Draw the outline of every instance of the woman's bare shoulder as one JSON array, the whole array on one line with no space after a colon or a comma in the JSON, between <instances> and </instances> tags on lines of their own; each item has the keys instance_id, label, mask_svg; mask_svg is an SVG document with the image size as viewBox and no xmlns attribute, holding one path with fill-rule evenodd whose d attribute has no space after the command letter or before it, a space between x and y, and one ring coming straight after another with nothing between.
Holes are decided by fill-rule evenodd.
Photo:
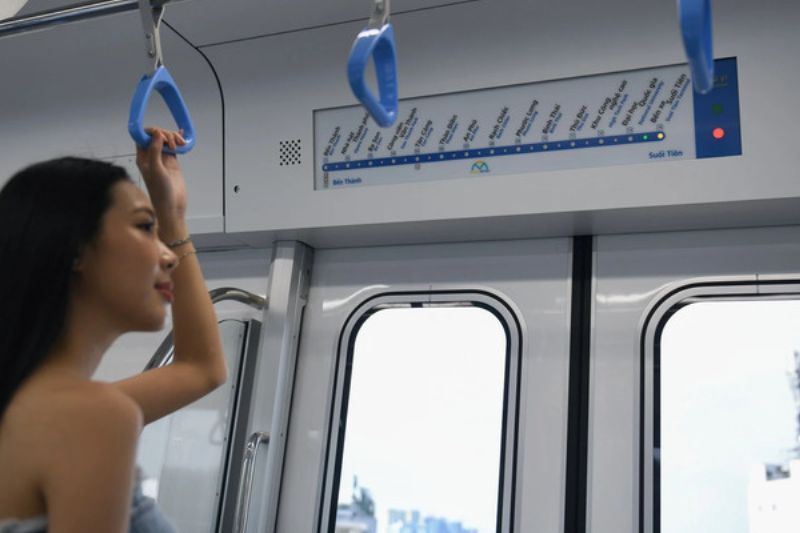
<instances>
[{"instance_id":1,"label":"woman's bare shoulder","mask_svg":"<svg viewBox=\"0 0 800 533\"><path fill-rule=\"evenodd\" d=\"M72 446L92 448L91 441L102 441L104 435L122 434L135 440L142 426L142 414L137 404L110 384L96 382L85 382L55 386L34 386L22 391L9 407L3 425L9 432L9 436L19 436L23 440L47 443L47 455L60 456L59 450L69 453ZM52 446L56 441L59 446Z\"/></svg>"},{"instance_id":2,"label":"woman's bare shoulder","mask_svg":"<svg viewBox=\"0 0 800 533\"><path fill-rule=\"evenodd\" d=\"M44 392L38 403L38 410L44 418L51 420L53 427L63 431L74 432L97 426L109 426L116 430L127 428L141 430L141 411L136 403L111 384L96 382L85 382L78 384L57 388Z\"/></svg>"},{"instance_id":3,"label":"woman's bare shoulder","mask_svg":"<svg viewBox=\"0 0 800 533\"><path fill-rule=\"evenodd\" d=\"M7 475L19 482L0 490L9 509L1 509L9 516L32 516L44 512L44 501L49 501L55 494L59 496L80 488L75 480L86 479L88 474L102 464L107 469L119 468L120 478L132 469L136 445L142 424L141 411L133 401L110 385L98 383L84 383L64 386L39 386L27 387L16 395L5 414L0 429L0 477ZM84 490L95 490L87 485Z\"/></svg>"}]
</instances>

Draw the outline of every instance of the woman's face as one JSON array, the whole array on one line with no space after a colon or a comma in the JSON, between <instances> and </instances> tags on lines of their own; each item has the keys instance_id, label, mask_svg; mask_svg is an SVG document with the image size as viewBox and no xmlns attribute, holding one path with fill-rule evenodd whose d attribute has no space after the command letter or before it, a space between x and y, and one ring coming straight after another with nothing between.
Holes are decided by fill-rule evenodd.
<instances>
[{"instance_id":1,"label":"woman's face","mask_svg":"<svg viewBox=\"0 0 800 533\"><path fill-rule=\"evenodd\" d=\"M166 306L171 300L172 288L169 274L177 262L177 257L158 238L155 214L148 198L141 190L129 181L122 181L113 186L111 204L103 217L97 237L83 252L76 266L78 296L102 314L98 319L107 320L120 332L158 330L163 326L166 315Z\"/></svg>"}]
</instances>

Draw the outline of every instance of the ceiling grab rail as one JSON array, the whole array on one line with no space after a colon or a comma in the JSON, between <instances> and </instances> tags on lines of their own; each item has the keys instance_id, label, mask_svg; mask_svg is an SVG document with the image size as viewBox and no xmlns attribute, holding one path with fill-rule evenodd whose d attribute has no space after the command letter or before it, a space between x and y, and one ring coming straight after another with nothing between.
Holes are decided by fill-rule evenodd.
<instances>
[{"instance_id":1,"label":"ceiling grab rail","mask_svg":"<svg viewBox=\"0 0 800 533\"><path fill-rule=\"evenodd\" d=\"M372 15L367 27L359 33L352 47L348 62L348 80L354 94L379 126L388 127L394 124L398 113L398 83L396 49L393 28L389 22L390 14L390 0L372 0L374 4ZM371 57L374 61L379 97L377 98L367 86L365 75L367 64Z\"/></svg>"},{"instance_id":2,"label":"ceiling grab rail","mask_svg":"<svg viewBox=\"0 0 800 533\"><path fill-rule=\"evenodd\" d=\"M0 20L0 38L33 32L107 16L139 10L138 0L99 0L101 1L87 3L50 10L37 12L8 19ZM161 5L183 1L185 0L159 0Z\"/></svg>"},{"instance_id":3,"label":"ceiling grab rail","mask_svg":"<svg viewBox=\"0 0 800 533\"><path fill-rule=\"evenodd\" d=\"M148 146L151 141L151 136L145 132L143 125L144 116L148 102L153 90L159 92L176 121L186 143L173 150L165 145L163 152L184 154L189 152L195 145L195 131L190 115L183 98L175 82L163 62L160 37L160 25L164 12L164 1L152 6L150 0L138 0L143 25L148 63L148 71L141 79L135 91L131 105L128 126L128 131L135 142L142 147Z\"/></svg>"},{"instance_id":4,"label":"ceiling grab rail","mask_svg":"<svg viewBox=\"0 0 800 533\"><path fill-rule=\"evenodd\" d=\"M694 90L701 94L706 94L712 90L714 85L714 63L712 33L712 17L710 0L678 0L678 13L683 42L690 68Z\"/></svg>"},{"instance_id":5,"label":"ceiling grab rail","mask_svg":"<svg viewBox=\"0 0 800 533\"><path fill-rule=\"evenodd\" d=\"M247 305L258 310L263 310L267 305L267 299L263 297L244 290L230 287L224 287L211 290L209 294L212 304L214 304L224 301L236 301ZM153 356L144 368L145 371L163 366L169 362L174 350L173 335L173 331L170 331L157 349Z\"/></svg>"}]
</instances>

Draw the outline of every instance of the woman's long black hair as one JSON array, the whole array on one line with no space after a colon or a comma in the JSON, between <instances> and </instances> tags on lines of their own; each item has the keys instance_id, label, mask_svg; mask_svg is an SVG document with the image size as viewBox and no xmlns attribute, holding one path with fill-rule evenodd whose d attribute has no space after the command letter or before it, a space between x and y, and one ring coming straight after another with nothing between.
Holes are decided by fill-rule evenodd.
<instances>
[{"instance_id":1,"label":"woman's long black hair","mask_svg":"<svg viewBox=\"0 0 800 533\"><path fill-rule=\"evenodd\" d=\"M0 420L19 386L39 366L63 331L66 319L75 262L83 248L94 239L100 229L102 217L112 202L111 188L118 182L129 178L124 169L102 161L68 157L37 163L15 174L0 192Z\"/></svg>"}]
</instances>

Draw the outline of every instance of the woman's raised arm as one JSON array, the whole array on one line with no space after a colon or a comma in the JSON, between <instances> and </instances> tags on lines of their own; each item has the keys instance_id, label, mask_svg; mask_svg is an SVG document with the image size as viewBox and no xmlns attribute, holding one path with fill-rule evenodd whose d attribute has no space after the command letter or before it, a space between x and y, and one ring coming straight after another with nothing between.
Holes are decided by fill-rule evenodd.
<instances>
[{"instance_id":1,"label":"woman's raised arm","mask_svg":"<svg viewBox=\"0 0 800 533\"><path fill-rule=\"evenodd\" d=\"M153 140L147 150L138 148L137 163L141 171L157 216L159 237L176 254L178 261L171 274L174 285L174 299L172 309L175 351L172 364L115 383L118 387L136 401L142 409L145 424L158 419L200 398L225 382L227 373L217 320L190 236L185 219L187 201L185 181L176 156L162 152L164 143L173 148L183 141L179 133L150 129Z\"/></svg>"}]
</instances>

